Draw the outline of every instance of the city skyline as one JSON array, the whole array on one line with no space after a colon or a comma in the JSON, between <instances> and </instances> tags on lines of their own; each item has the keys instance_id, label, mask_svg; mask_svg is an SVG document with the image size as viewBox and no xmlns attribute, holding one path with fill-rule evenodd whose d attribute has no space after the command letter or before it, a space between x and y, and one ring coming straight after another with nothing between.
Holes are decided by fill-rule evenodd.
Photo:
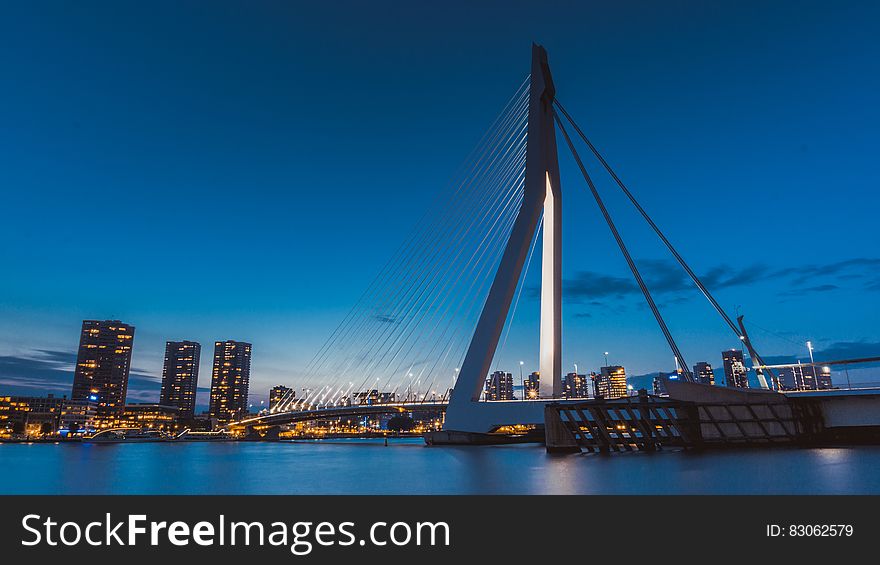
<instances>
[{"instance_id":1,"label":"city skyline","mask_svg":"<svg viewBox=\"0 0 880 565\"><path fill-rule=\"evenodd\" d=\"M7 245L1 253L15 275L0 282L0 391L68 392L81 319L124 319L138 328L129 393L137 400L156 400L166 341L188 339L205 344L231 337L255 344L252 393L266 399L270 386L295 386L303 368L442 187L528 69L524 65L523 28L538 38L555 27L552 41L548 41L562 101L582 118L595 140L731 314L739 307L767 359L808 356L804 343L815 342L817 361L880 351L876 323L880 268L871 221L878 175L868 134L880 122L871 94L877 75L875 46L859 43L863 30L853 13L827 14L814 6L793 13L765 6L762 28L753 28L741 12L717 7L680 22L674 12L647 10L628 25L633 33L655 16L677 23L675 35L656 30L607 61L594 52L595 45L620 45L604 27L592 27L592 40L561 19L547 17L531 24L516 9L502 17L516 30L485 32L486 8L474 8L474 19L453 42L430 33L414 54L398 48L417 29L398 30L369 17L376 35L360 31L352 15L307 57L302 52L317 32L297 26L293 13L262 7L247 16L268 26L264 36L240 31L247 46L235 58L221 48L223 16L215 15L206 27L182 29L195 15L184 10L178 23L157 23L172 45L201 41L198 59L172 60L173 48L148 48L149 38L126 38L101 24L118 13L98 13L98 25L61 10L52 17L71 18L116 48L116 56L77 42L73 32L60 27L28 66L12 61L18 88L4 92L4 183L18 212L0 228ZM674 363L610 243L599 218L576 183L576 171L568 158L560 163L570 216L564 218L563 373L575 363L588 370L602 365L605 350L634 376L669 370ZM634 232L629 241L690 361L722 366L718 352L736 345L685 280ZM515 372L520 359L537 371L536 300L526 294L500 370ZM197 250L199 268L170 282L162 266L171 249ZM213 278L211 268L226 252L254 254L246 270ZM327 99L317 101L319 117L300 116L315 81L284 79L285 70L299 70L297 76L315 76ZM81 261L117 237L127 250L100 267L86 268ZM46 33L35 19L3 35L17 48ZM230 198L241 231L213 222ZM614 8L594 8L586 18L618 24L623 12ZM379 81L373 76L377 54L398 72ZM406 92L405 100L383 101L375 92L385 88ZM694 64L688 41L700 39L706 57ZM62 47L70 48L70 66L50 62ZM68 91L66 102L47 100L40 91ZM383 155L393 154L402 165L389 171ZM201 375L210 374L210 356L202 356ZM83 238L84 230L103 233L97 240ZM207 405L203 376L198 404ZM134 180L125 170L139 170L143 180ZM195 211L183 216L168 204ZM379 193L381 205L363 193ZM322 8L310 7L320 22Z\"/></svg>"}]
</instances>

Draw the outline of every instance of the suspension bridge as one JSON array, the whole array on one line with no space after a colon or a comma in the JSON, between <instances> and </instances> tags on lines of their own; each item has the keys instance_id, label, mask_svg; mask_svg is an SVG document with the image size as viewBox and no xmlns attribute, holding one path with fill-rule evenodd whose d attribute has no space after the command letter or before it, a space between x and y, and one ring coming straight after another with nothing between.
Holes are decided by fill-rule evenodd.
<instances>
[{"instance_id":1,"label":"suspension bridge","mask_svg":"<svg viewBox=\"0 0 880 565\"><path fill-rule=\"evenodd\" d=\"M547 405L557 403L562 393L562 190L557 151L557 135L569 151L680 370L680 380L686 383L695 381L688 365L577 147L585 148L608 175L719 316L734 341L747 349L761 390L774 388L776 366L765 363L749 338L741 316L734 322L557 98L546 49L533 44L530 71L465 162L452 185L431 204L414 231L383 268L306 368L300 384L268 411L233 424L246 426L283 425L314 420L424 410L445 411L444 427L429 440L435 443L472 442L474 438L507 426L543 426ZM504 350L537 247L540 251L540 309L538 335L540 384L537 399L487 402L483 397L487 375Z\"/></svg>"}]
</instances>

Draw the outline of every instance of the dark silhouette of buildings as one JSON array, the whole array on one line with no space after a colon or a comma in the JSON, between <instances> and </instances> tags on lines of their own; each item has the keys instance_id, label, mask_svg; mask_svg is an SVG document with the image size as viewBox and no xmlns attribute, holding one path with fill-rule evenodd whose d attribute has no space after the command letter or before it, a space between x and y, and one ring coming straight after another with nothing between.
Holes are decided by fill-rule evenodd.
<instances>
[{"instance_id":1,"label":"dark silhouette of buildings","mask_svg":"<svg viewBox=\"0 0 880 565\"><path fill-rule=\"evenodd\" d=\"M124 409L128 383L135 327L117 320L83 320L71 397L72 401L89 401L95 403L96 415L99 420L109 421L119 416Z\"/></svg>"},{"instance_id":2,"label":"dark silhouette of buildings","mask_svg":"<svg viewBox=\"0 0 880 565\"><path fill-rule=\"evenodd\" d=\"M218 422L223 423L238 419L247 413L248 404L248 393L251 362L251 343L228 340L215 342L210 395L209 414L211 418L216 418Z\"/></svg>"},{"instance_id":3,"label":"dark silhouette of buildings","mask_svg":"<svg viewBox=\"0 0 880 565\"><path fill-rule=\"evenodd\" d=\"M200 344L192 341L167 341L166 345L159 405L179 407L179 418L184 419L190 419L194 417L199 370L200 352Z\"/></svg>"},{"instance_id":4,"label":"dark silhouette of buildings","mask_svg":"<svg viewBox=\"0 0 880 565\"><path fill-rule=\"evenodd\" d=\"M696 382L703 384L714 385L715 381L714 371L711 365L708 362L702 361L696 363L693 367L693 375Z\"/></svg>"}]
</instances>

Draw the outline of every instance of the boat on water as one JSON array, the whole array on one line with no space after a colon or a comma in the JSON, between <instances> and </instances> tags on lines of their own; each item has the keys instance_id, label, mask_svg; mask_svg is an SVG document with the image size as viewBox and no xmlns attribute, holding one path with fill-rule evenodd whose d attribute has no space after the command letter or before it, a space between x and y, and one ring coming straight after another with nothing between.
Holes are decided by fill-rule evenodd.
<instances>
[{"instance_id":1,"label":"boat on water","mask_svg":"<svg viewBox=\"0 0 880 565\"><path fill-rule=\"evenodd\" d=\"M151 442L168 441L173 438L157 430L131 429L109 429L97 433L91 436L83 437L81 441L88 443L132 443Z\"/></svg>"}]
</instances>

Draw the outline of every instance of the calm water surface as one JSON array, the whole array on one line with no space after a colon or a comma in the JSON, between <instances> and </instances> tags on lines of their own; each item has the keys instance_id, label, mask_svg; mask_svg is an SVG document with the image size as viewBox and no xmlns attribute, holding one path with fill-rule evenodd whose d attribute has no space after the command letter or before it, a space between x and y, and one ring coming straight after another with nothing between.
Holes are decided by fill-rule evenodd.
<instances>
[{"instance_id":1,"label":"calm water surface","mask_svg":"<svg viewBox=\"0 0 880 565\"><path fill-rule=\"evenodd\" d=\"M346 440L287 443L262 443L254 442L105 444L0 444L0 494L509 494L712 494L880 493L880 447L753 450L701 453L670 452L599 455L548 455L542 446L523 445L484 447L425 447L420 439L392 440L387 448L381 440Z\"/></svg>"}]
</instances>

